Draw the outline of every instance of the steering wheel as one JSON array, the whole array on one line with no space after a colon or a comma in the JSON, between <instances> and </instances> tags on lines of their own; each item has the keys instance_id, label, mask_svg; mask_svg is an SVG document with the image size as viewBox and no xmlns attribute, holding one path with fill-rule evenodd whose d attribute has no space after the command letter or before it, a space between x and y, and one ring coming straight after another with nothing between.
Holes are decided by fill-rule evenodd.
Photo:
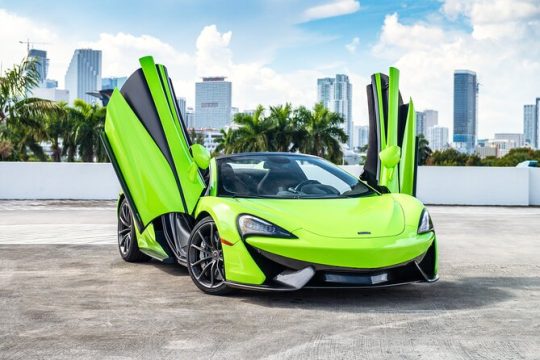
<instances>
[{"instance_id":1,"label":"steering wheel","mask_svg":"<svg viewBox=\"0 0 540 360\"><path fill-rule=\"evenodd\" d=\"M302 181L293 188L293 192L301 192L303 187L310 184L321 184L319 181L311 179L310 179Z\"/></svg>"}]
</instances>

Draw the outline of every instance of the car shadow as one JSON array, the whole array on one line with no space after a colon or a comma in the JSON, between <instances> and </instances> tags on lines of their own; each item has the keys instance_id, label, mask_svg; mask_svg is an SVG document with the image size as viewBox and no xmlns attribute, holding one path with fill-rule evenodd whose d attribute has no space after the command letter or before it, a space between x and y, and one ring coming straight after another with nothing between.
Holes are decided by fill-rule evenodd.
<instances>
[{"instance_id":1,"label":"car shadow","mask_svg":"<svg viewBox=\"0 0 540 360\"><path fill-rule=\"evenodd\" d=\"M164 263L154 259L152 259L145 263L141 263L142 265L151 266L164 272L170 275L177 276L188 276L189 278L189 273L186 267L176 263Z\"/></svg>"},{"instance_id":2,"label":"car shadow","mask_svg":"<svg viewBox=\"0 0 540 360\"><path fill-rule=\"evenodd\" d=\"M384 288L360 289L305 289L295 292L266 293L242 291L233 295L245 302L256 305L272 308L295 308L340 311L347 312L373 310L385 311L452 310L480 308L511 299L515 296L514 291L540 286L540 278L536 277L466 277L454 280L441 280L433 284L413 284Z\"/></svg>"}]
</instances>

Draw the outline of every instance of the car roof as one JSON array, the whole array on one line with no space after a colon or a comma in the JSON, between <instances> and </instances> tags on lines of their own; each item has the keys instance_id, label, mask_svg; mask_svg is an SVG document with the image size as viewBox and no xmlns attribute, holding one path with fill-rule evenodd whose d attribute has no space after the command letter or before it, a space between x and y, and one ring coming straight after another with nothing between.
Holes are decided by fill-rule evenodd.
<instances>
[{"instance_id":1,"label":"car roof","mask_svg":"<svg viewBox=\"0 0 540 360\"><path fill-rule=\"evenodd\" d=\"M319 158L319 157L313 155L300 153L284 152L242 152L244 153L227 154L223 154L216 156L216 159L222 159L240 157L259 156L263 155L264 156L289 156L304 157Z\"/></svg>"}]
</instances>

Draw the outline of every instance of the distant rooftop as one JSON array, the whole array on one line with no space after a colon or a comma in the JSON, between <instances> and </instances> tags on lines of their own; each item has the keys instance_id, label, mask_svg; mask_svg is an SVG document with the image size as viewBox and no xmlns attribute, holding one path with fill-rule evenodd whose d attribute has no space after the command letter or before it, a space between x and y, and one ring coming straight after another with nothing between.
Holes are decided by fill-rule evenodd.
<instances>
[{"instance_id":1,"label":"distant rooftop","mask_svg":"<svg viewBox=\"0 0 540 360\"><path fill-rule=\"evenodd\" d=\"M469 70L459 69L461 70L456 70L455 69L454 74L463 74L476 75L476 72Z\"/></svg>"},{"instance_id":2,"label":"distant rooftop","mask_svg":"<svg viewBox=\"0 0 540 360\"><path fill-rule=\"evenodd\" d=\"M220 76L215 76L213 77L202 77L203 82L214 81L225 81L226 77Z\"/></svg>"}]
</instances>

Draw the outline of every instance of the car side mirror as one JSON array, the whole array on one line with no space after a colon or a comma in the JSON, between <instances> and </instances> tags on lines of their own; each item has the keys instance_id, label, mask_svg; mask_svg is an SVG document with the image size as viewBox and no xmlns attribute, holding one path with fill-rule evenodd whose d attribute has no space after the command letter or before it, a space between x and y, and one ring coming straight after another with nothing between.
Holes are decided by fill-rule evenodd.
<instances>
[{"instance_id":1,"label":"car side mirror","mask_svg":"<svg viewBox=\"0 0 540 360\"><path fill-rule=\"evenodd\" d=\"M210 161L211 157L210 153L207 148L200 144L193 144L191 147L191 152L194 160L196 164L199 168L204 170L208 168L209 166Z\"/></svg>"},{"instance_id":2,"label":"car side mirror","mask_svg":"<svg viewBox=\"0 0 540 360\"><path fill-rule=\"evenodd\" d=\"M381 163L384 167L389 169L393 168L399 163L401 156L401 150L399 146L391 146L387 147L379 153L379 157L381 161Z\"/></svg>"}]
</instances>

